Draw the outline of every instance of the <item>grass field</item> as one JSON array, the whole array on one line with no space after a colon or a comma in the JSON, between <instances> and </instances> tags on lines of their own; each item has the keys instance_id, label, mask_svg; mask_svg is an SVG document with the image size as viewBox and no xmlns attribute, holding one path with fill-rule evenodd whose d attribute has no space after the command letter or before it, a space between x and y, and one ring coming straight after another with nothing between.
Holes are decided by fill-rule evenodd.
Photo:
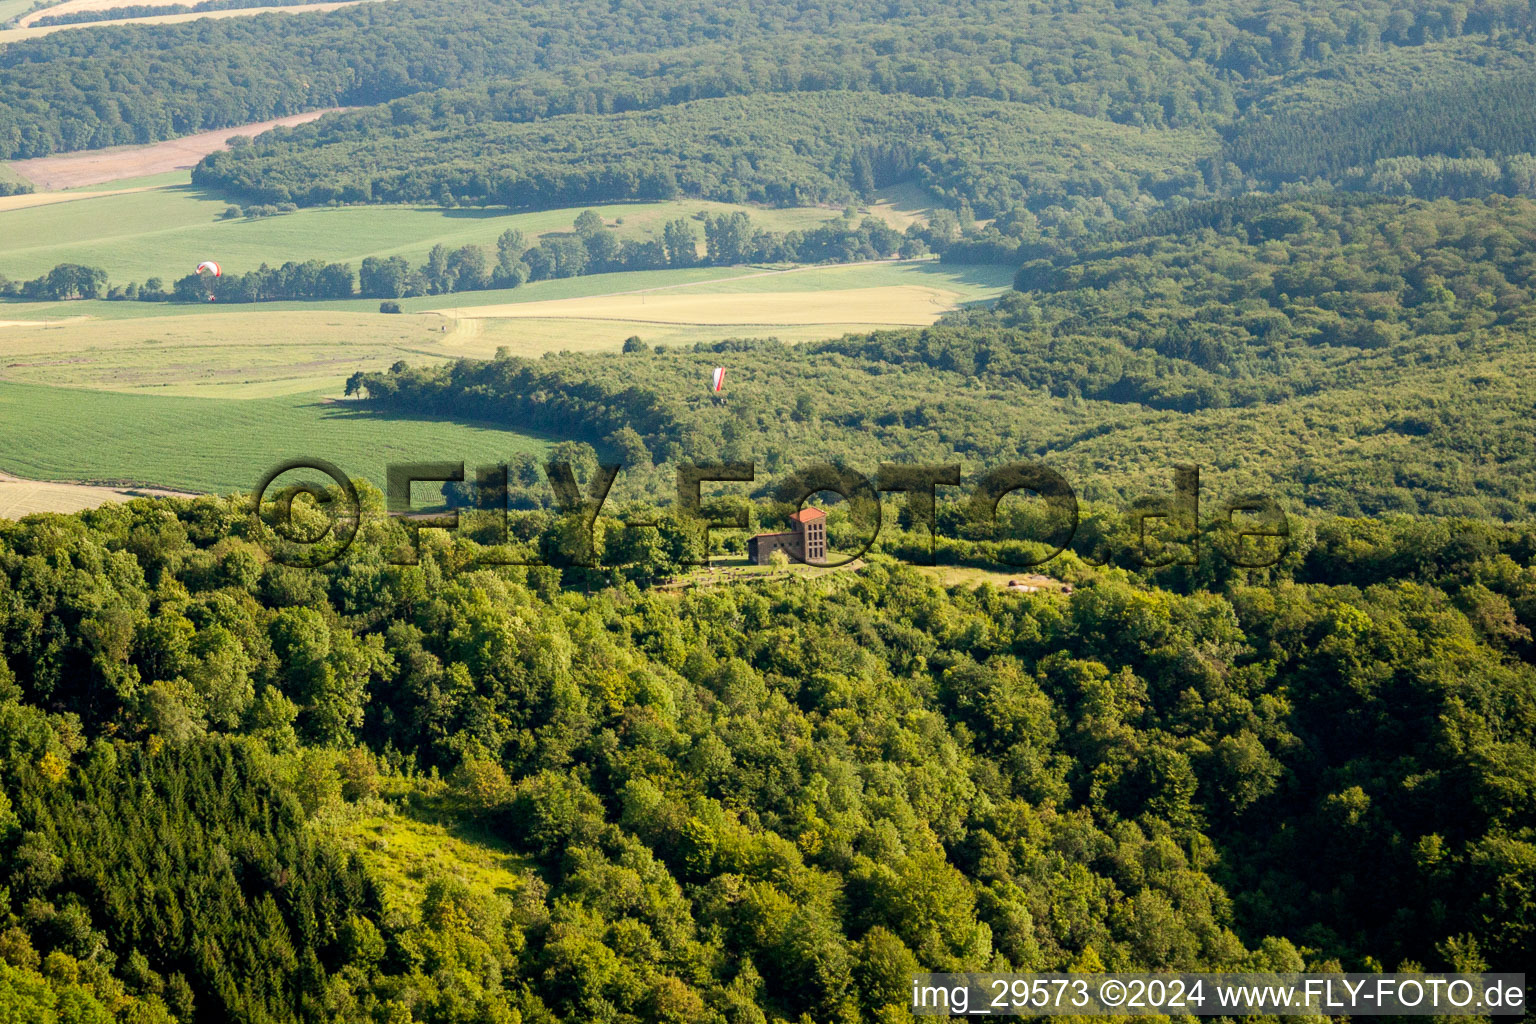
<instances>
[{"instance_id":1,"label":"grass field","mask_svg":"<svg viewBox=\"0 0 1536 1024\"><path fill-rule=\"evenodd\" d=\"M444 209L435 207L369 206L311 209L276 217L221 220L229 200L180 180L183 184L124 194L79 196L71 201L38 205L35 198L0 211L0 272L14 279L34 277L62 262L76 262L104 268L113 283L124 284L157 276L168 282L191 272L200 260L217 259L227 272L241 272L261 265L315 259L359 264L363 257L403 255L420 264L433 246L492 245L504 230L516 227L530 237L570 229L579 208L512 214L503 209ZM595 207L624 236L658 235L665 220L740 208L725 204L682 200L662 203L615 204ZM841 214L826 208L774 209L755 208L750 211L756 225L780 231L811 227Z\"/></svg>"},{"instance_id":2,"label":"grass field","mask_svg":"<svg viewBox=\"0 0 1536 1024\"><path fill-rule=\"evenodd\" d=\"M0 0L0 25L3 25L10 20L24 14L32 8L35 0Z\"/></svg>"},{"instance_id":3,"label":"grass field","mask_svg":"<svg viewBox=\"0 0 1536 1024\"><path fill-rule=\"evenodd\" d=\"M802 268L786 271L720 268L599 275L537 283L509 291L464 293L455 299L481 301L475 305L443 306L443 296L405 300L405 315L381 315L371 299L322 304L287 303L217 306L108 302L15 303L0 305L0 380L41 385L111 389L144 394L233 398L263 398L318 391L336 395L350 373L383 368L400 359L415 363L462 357L490 357L501 347L530 358L548 351L617 349L630 334L654 344L683 344L729 336L770 336L799 341L906 323L930 323L949 307L994 296L1008 287L1007 268L948 266L929 261Z\"/></svg>"},{"instance_id":4,"label":"grass field","mask_svg":"<svg viewBox=\"0 0 1536 1024\"><path fill-rule=\"evenodd\" d=\"M0 402L0 469L30 480L108 482L222 492L249 489L271 465L290 458L315 455L380 483L388 461L463 460L471 465L502 460L516 451L543 451L547 442L484 425L379 416L334 400L352 371L382 368L400 359L417 364L464 356L487 357L504 345L516 355L535 356L545 351L614 349L631 333L655 343L682 343L728 336L776 335L790 340L835 335L853 327L816 318L856 314L887 318L866 326L904 322L893 314L919 306L930 321L949 305L995 295L1007 286L1007 269L917 263L819 267L768 273L741 267L606 275L542 282L509 292L469 293L498 300L502 316L468 316L469 308L387 315L363 299L329 309L304 304L210 307L94 302L7 304L0 311ZM704 322L647 323L582 315L589 308L624 315L631 309L672 308ZM101 495L58 493L53 500L95 503ZM782 320L806 321L789 327L765 323L767 311ZM438 297L409 300L408 306L443 301ZM97 312L130 313L110 320Z\"/></svg>"},{"instance_id":5,"label":"grass field","mask_svg":"<svg viewBox=\"0 0 1536 1024\"><path fill-rule=\"evenodd\" d=\"M0 214L16 211L79 201L86 198L101 198L114 195L148 191L155 186L134 186L112 189L100 189L93 195L82 192L37 192L6 196L0 196Z\"/></svg>"},{"instance_id":6,"label":"grass field","mask_svg":"<svg viewBox=\"0 0 1536 1024\"><path fill-rule=\"evenodd\" d=\"M795 342L884 326L930 323L949 308L998 295L1011 283L1005 268L947 266L921 261L838 266L697 268L595 275L540 282L517 289L403 299L404 314L380 314L376 300L218 305L90 301L0 303L0 469L30 480L149 485L199 491L247 490L272 464L299 456L317 456L379 482L389 461L462 459L473 465L548 446L544 441L482 425L366 415L338 399L346 376L403 360L418 364L459 357L491 357L500 347L529 358L549 351L615 349L634 333L653 344L683 344L726 337L772 336ZM500 232L515 226L529 236L569 229L577 209L532 213L404 207L361 207L308 210L280 217L221 220L226 201L188 185L185 171L98 182L67 192L0 202L0 271L15 279L36 275L63 261L107 267L113 281L173 280L207 257L231 270L311 258L359 263L364 256L402 254L419 263L433 245L493 244ZM655 235L667 220L734 208L700 201L599 206L599 212L622 234ZM809 227L840 215L840 210L751 210L759 225L781 231ZM921 195L890 195L871 208L896 223L923 216ZM60 491L23 500L98 501L102 494Z\"/></svg>"},{"instance_id":7,"label":"grass field","mask_svg":"<svg viewBox=\"0 0 1536 1024\"><path fill-rule=\"evenodd\" d=\"M0 453L0 469L27 479L144 484L187 490L224 493L249 491L270 467L293 458L316 457L333 462L350 475L366 477L382 487L387 463L409 461L464 461L469 465L494 463L522 451L540 454L549 448L545 440L485 425L424 418L367 414L317 393L233 401L219 399L131 395L112 392L0 383L0 433L7 441Z\"/></svg>"},{"instance_id":8,"label":"grass field","mask_svg":"<svg viewBox=\"0 0 1536 1024\"><path fill-rule=\"evenodd\" d=\"M444 346L441 316L391 316L320 311L272 312L246 307L223 315L153 317L111 321L64 321L43 327L20 326L0 327L0 380L76 388L83 387L173 395L256 398L315 391L339 393L341 382L354 371L380 369L402 358L419 363L460 354Z\"/></svg>"}]
</instances>

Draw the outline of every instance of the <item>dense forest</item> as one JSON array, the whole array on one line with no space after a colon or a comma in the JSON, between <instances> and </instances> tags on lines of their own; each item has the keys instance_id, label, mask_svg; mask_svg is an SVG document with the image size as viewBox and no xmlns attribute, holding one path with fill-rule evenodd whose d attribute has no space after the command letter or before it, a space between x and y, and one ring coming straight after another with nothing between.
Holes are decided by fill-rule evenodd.
<instances>
[{"instance_id":1,"label":"dense forest","mask_svg":"<svg viewBox=\"0 0 1536 1024\"><path fill-rule=\"evenodd\" d=\"M1158 197L1200 185L1199 174L1184 169L1194 154L1216 152L1216 139L1191 132L1155 132L1028 106L977 99L961 101L839 92L701 100L642 113L562 116L532 123L472 121L444 129L428 123L397 123L385 109L289 129L205 159L193 179L265 203L426 202L504 205L513 208L555 208L597 201L669 199L679 195L724 201L785 205L841 204L892 184L912 181L953 209L964 203L986 218L1015 205L1103 223L1154 206Z\"/></svg>"},{"instance_id":2,"label":"dense forest","mask_svg":"<svg viewBox=\"0 0 1536 1024\"><path fill-rule=\"evenodd\" d=\"M1049 107L1127 125L1155 128L1218 126L1287 73L1321 71L1382 49L1444 47L1471 35L1497 46L1524 46L1535 26L1526 0L1483 0L1475 5L1420 2L1405 8L1364 0L1316 12L1299 4L1032 4L1025 20L1003 0L928 5L842 4L834 14L780 3L719 11L718 5L672 0L657 10L604 4L550 6L531 2L454 0L423 13L407 5L366 5L298 19L266 17L180 25L86 29L10 44L0 51L0 157L39 156L55 151L142 142L334 105L363 105L428 93L402 109L410 120L526 120L560 114L652 109L702 97L847 90L940 98L969 97Z\"/></svg>"},{"instance_id":3,"label":"dense forest","mask_svg":"<svg viewBox=\"0 0 1536 1024\"><path fill-rule=\"evenodd\" d=\"M839 1021L904 1019L908 974L919 969L1460 967L1521 963L1530 955L1532 702L1533 536L1528 530L1429 520L1299 522L1283 564L1197 590L1173 568L1150 580L1069 560L1056 570L1077 584L1071 596L949 589L877 555L862 572L674 592L618 584L584 597L555 569L483 568L475 541L422 534L417 565L393 566L381 496L364 485L364 534L339 566L316 572L263 562L243 501L172 499L0 525L0 631L7 670L0 709L1 1003L22 1019L170 1020ZM403 786L402 813L424 813L435 800L520 851L526 867L516 890L495 893L428 877L419 904L382 913L377 879L316 823L374 811ZM526 538L560 524L530 512L519 529Z\"/></svg>"},{"instance_id":4,"label":"dense forest","mask_svg":"<svg viewBox=\"0 0 1536 1024\"><path fill-rule=\"evenodd\" d=\"M1271 183L1316 178L1335 180L1354 168L1368 167L1391 157L1503 158L1536 152L1536 73L1489 78L1479 75L1452 84L1409 90L1397 95L1343 105L1324 111L1304 111L1241 124L1228 145L1227 157L1248 172ZM1532 195L1528 181L1511 186Z\"/></svg>"},{"instance_id":5,"label":"dense forest","mask_svg":"<svg viewBox=\"0 0 1536 1024\"><path fill-rule=\"evenodd\" d=\"M1424 38L1403 63L1422 72L1387 91L1373 50L1319 56L1305 67L1244 86L1230 67L1220 77L1232 97L1219 115L1130 118L1026 93L991 94L888 83L739 82L708 99L684 93L566 113L563 104L533 110L527 90L504 84L413 95L376 107L273 133L202 162L196 180L261 203L423 202L536 208L676 195L777 204L841 203L894 183L914 182L945 208L990 219L1018 206L1032 211L1047 234L1113 230L1117 221L1148 210L1306 181L1357 191L1429 197L1536 196L1536 133L1530 64L1536 52L1525 38L1492 26L1488 47L1467 50L1459 34L1443 43ZM1321 84L1343 79L1348 85L1322 93Z\"/></svg>"},{"instance_id":6,"label":"dense forest","mask_svg":"<svg viewBox=\"0 0 1536 1024\"><path fill-rule=\"evenodd\" d=\"M1529 32L1532 18L1523 0L1479 3L1475 9L1424 2L1403 10L1372 0L1340 5L1319 16L1299 4L1178 4L1175 9L1036 3L1026 26L997 0L891 8L877 3L842 4L836 13L767 3L717 16L718 5L672 0L658 10L601 4L548 6L514 0L454 1L423 15L408 5L363 6L297 22L279 17L133 29L87 30L11 44L0 54L0 138L10 138L0 156L40 155L54 150L140 142L317 107L375 102L434 88L477 85L498 78L524 80L529 114L645 107L693 96L830 87L1003 98L1065 107L1131 124L1188 124L1232 109L1231 80L1282 71L1337 52L1420 45L1469 33ZM414 48L422 42L442 49L441 60L419 60ZM287 83L275 92L263 82Z\"/></svg>"}]
</instances>

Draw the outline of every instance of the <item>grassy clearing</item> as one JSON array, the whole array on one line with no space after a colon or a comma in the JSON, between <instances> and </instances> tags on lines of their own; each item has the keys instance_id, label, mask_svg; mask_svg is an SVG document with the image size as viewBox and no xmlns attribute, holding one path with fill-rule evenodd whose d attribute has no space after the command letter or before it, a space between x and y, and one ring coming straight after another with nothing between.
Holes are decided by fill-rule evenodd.
<instances>
[{"instance_id":1,"label":"grassy clearing","mask_svg":"<svg viewBox=\"0 0 1536 1024\"><path fill-rule=\"evenodd\" d=\"M1011 581L1023 581L1039 587L1041 592L1060 592L1061 584L1053 579L1050 584L1043 584L1033 579L1025 579L1039 573L1037 569L990 570L976 567L960 566L912 566L917 571L934 579L942 586L972 588L985 584L1006 588Z\"/></svg>"},{"instance_id":2,"label":"grassy clearing","mask_svg":"<svg viewBox=\"0 0 1536 1024\"><path fill-rule=\"evenodd\" d=\"M31 480L65 480L147 485L222 493L247 491L274 465L296 457L319 457L335 463L350 475L366 477L382 487L389 462L463 460L470 465L493 463L523 450L540 455L550 447L547 440L485 424L364 413L349 404L313 394L231 401L214 398L163 397L7 383L0 385L0 434L8 441L0 456L0 469Z\"/></svg>"},{"instance_id":3,"label":"grassy clearing","mask_svg":"<svg viewBox=\"0 0 1536 1024\"><path fill-rule=\"evenodd\" d=\"M714 555L709 566L695 569L663 585L663 589L679 590L742 582L761 582L794 578L812 579L843 572L856 572L866 564L857 558L842 564L823 566L792 562L784 567L752 564L744 555ZM827 557L834 562L842 562L849 557L849 553L832 550Z\"/></svg>"},{"instance_id":4,"label":"grassy clearing","mask_svg":"<svg viewBox=\"0 0 1536 1024\"><path fill-rule=\"evenodd\" d=\"M470 829L462 823L424 810L418 797L403 812L382 804L344 808L338 813L322 820L320 825L349 850L353 850L383 885L387 909L414 914L419 910L427 882L439 876L463 882L471 891L486 897L509 897L522 889L530 863L492 835Z\"/></svg>"},{"instance_id":5,"label":"grassy clearing","mask_svg":"<svg viewBox=\"0 0 1536 1024\"><path fill-rule=\"evenodd\" d=\"M15 278L33 277L64 261L104 267L113 283L125 283L160 276L168 281L190 272L201 259L217 259L229 272L243 272L260 264L312 259L358 264L366 256L404 255L419 264L434 245L491 244L507 228L517 228L530 237L570 230L579 208L512 214L500 209L444 209L432 207L372 206L308 209L277 217L220 220L230 200L189 184L143 192L104 196L0 212L0 272ZM666 220L737 209L727 204L684 200L660 203L613 204L595 207L624 237L658 236ZM778 231L810 227L838 216L841 212L820 208L750 209L755 224Z\"/></svg>"},{"instance_id":6,"label":"grassy clearing","mask_svg":"<svg viewBox=\"0 0 1536 1024\"><path fill-rule=\"evenodd\" d=\"M932 196L914 183L903 183L878 191L868 211L902 230L914 223L926 225L934 207Z\"/></svg>"}]
</instances>

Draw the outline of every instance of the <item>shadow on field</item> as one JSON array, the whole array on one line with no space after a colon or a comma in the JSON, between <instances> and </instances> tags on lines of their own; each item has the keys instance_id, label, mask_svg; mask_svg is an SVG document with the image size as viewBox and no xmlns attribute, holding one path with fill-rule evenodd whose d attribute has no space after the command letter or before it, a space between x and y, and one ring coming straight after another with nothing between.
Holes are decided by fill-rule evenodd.
<instances>
[{"instance_id":1,"label":"shadow on field","mask_svg":"<svg viewBox=\"0 0 1536 1024\"><path fill-rule=\"evenodd\" d=\"M560 440L534 430L481 419L472 419L448 415L376 408L356 399L323 398L307 403L302 407L319 410L322 418L327 420L380 422L445 423L494 431L511 433L547 441Z\"/></svg>"}]
</instances>

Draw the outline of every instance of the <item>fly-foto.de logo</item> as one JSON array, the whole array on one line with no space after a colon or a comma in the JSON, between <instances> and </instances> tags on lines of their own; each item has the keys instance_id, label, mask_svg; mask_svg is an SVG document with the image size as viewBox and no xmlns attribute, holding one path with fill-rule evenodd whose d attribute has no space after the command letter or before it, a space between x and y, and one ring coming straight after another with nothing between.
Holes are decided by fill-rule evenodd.
<instances>
[{"instance_id":1,"label":"fly-foto.de logo","mask_svg":"<svg viewBox=\"0 0 1536 1024\"><path fill-rule=\"evenodd\" d=\"M816 494L831 494L847 505L850 526L837 557L828 556L825 543L779 545L791 559L829 567L844 565L870 552L884 528L881 494L904 495L907 528L927 534L931 546L939 536L939 488L966 487L957 500L972 537L993 541L998 562L1010 568L1038 567L1071 547L1082 523L1077 495L1065 477L1040 461L1021 461L992 468L964 482L958 464L882 464L873 478L845 466L819 462L788 475L775 489L777 502L795 507L791 531L786 538L823 514L806 503ZM356 482L324 459L295 459L272 468L255 487L252 512L265 547L275 562L296 567L320 567L338 560L355 542L365 515ZM476 468L471 479L463 462L390 463L386 471L385 513L415 530L425 527L458 530L461 509L490 519L504 541L509 507L509 469L505 463ZM568 565L614 568L635 563L606 561L594 533L622 463L598 464L583 486L570 462L552 461L543 466L561 527L535 558L486 558L486 565ZM1131 564L1149 567L1198 564L1201 557L1200 467L1180 464L1174 468L1172 493L1134 499L1127 510L1128 540L1123 553ZM681 557L681 564L708 564L709 532L750 528L746 507L705 501L705 484L755 483L754 462L679 465L675 503L652 520L630 519L617 525L622 530L664 530L663 517L703 538L694 558ZM1286 514L1272 496L1253 493L1223 502L1207 524L1223 530L1225 542L1214 554L1239 568L1265 568L1283 556L1290 531ZM412 505L414 484L456 485L468 498L453 509L428 511ZM1025 525L998 512L1003 499L1015 493L1035 499L1038 506ZM299 515L294 503L303 495L311 507L308 515ZM281 485L281 478L308 472L308 477ZM410 565L410 554L389 560Z\"/></svg>"}]
</instances>

